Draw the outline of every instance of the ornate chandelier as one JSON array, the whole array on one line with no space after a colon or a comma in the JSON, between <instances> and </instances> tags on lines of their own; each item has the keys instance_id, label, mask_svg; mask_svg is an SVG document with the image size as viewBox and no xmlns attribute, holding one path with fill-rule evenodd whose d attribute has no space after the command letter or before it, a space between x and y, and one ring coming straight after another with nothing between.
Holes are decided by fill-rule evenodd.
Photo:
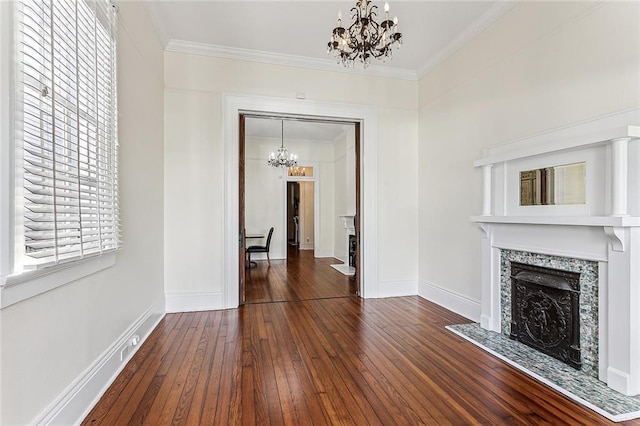
<instances>
[{"instance_id":1,"label":"ornate chandelier","mask_svg":"<svg viewBox=\"0 0 640 426\"><path fill-rule=\"evenodd\" d=\"M275 167L293 167L297 166L297 156L293 154L289 155L287 148L285 148L283 144L284 138L284 120L281 120L282 125L281 138L281 147L277 149L277 152L273 152L271 153L268 161L268 165Z\"/></svg>"},{"instance_id":2,"label":"ornate chandelier","mask_svg":"<svg viewBox=\"0 0 640 426\"><path fill-rule=\"evenodd\" d=\"M392 56L392 49L395 45L398 49L402 43L402 34L397 31L397 17L389 20L389 6L386 2L384 7L385 15L384 19L380 24L376 20L379 8L375 5L371 5L371 0L357 0L356 5L351 10L352 23L346 30L342 25L342 18L340 10L338 14L337 27L333 31L328 45L327 54L333 53L338 62L347 67L357 60L366 68L371 64L371 57L385 61Z\"/></svg>"}]
</instances>

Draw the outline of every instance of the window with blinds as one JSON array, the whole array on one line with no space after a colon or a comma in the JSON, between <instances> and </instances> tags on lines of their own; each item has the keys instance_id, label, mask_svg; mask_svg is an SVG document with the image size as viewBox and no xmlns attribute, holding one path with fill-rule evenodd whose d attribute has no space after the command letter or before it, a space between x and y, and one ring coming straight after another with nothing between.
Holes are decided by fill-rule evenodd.
<instances>
[{"instance_id":1,"label":"window with blinds","mask_svg":"<svg viewBox=\"0 0 640 426\"><path fill-rule=\"evenodd\" d=\"M19 0L18 5L18 75L19 101L17 123L17 163L16 192L17 225L23 228L23 242L19 235L17 249L23 248L22 267L47 266L79 259L117 249L120 245L118 187L118 161L116 91L116 18L114 9L109 1L59 0Z\"/></svg>"}]
</instances>

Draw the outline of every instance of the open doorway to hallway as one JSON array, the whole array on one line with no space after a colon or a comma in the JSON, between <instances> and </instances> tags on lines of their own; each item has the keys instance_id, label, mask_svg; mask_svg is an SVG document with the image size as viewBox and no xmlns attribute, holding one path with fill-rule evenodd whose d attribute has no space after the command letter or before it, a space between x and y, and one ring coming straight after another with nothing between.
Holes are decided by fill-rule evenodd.
<instances>
[{"instance_id":1,"label":"open doorway to hallway","mask_svg":"<svg viewBox=\"0 0 640 426\"><path fill-rule=\"evenodd\" d=\"M241 272L245 285L240 300L250 303L261 301L290 300L358 295L359 289L359 276L341 273L330 265L349 263L348 236L342 217L348 214L355 218L357 214L359 188L357 152L359 139L359 124L353 123L333 122L283 117L254 116L247 114L241 142L241 184L240 193L243 209L241 217L246 243L251 245L264 243L258 238L273 226L274 231L269 250L271 262L265 261L266 255L252 253L251 261ZM273 167L267 164L270 153L283 146L287 148L290 155L298 155L297 167Z\"/></svg>"},{"instance_id":2,"label":"open doorway to hallway","mask_svg":"<svg viewBox=\"0 0 640 426\"><path fill-rule=\"evenodd\" d=\"M315 250L315 230L316 226L315 207L315 181L287 181L287 203L286 207L287 223L287 234L288 254L292 247L301 250Z\"/></svg>"}]
</instances>

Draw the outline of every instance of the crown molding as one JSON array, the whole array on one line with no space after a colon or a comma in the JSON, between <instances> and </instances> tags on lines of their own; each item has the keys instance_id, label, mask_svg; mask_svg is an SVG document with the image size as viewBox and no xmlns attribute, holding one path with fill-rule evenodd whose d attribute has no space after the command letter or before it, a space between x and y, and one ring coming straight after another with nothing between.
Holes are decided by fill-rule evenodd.
<instances>
[{"instance_id":1,"label":"crown molding","mask_svg":"<svg viewBox=\"0 0 640 426\"><path fill-rule=\"evenodd\" d=\"M165 50L169 52L183 53L262 63L326 71L371 76L417 81L418 77L416 71L412 70L373 65L366 69L358 68L346 68L329 59L319 59L271 52L234 48L173 39L168 42Z\"/></svg>"},{"instance_id":2,"label":"crown molding","mask_svg":"<svg viewBox=\"0 0 640 426\"><path fill-rule=\"evenodd\" d=\"M196 42L173 39L167 41L165 51L172 52L208 56L229 59L326 71L333 72L416 81L423 77L454 54L513 8L521 0L501 0L484 13L447 45L423 64L416 70L397 68L387 66L373 65L366 69L360 67L348 68L341 66L331 59L321 59L264 51L228 47ZM162 43L167 40L166 33L156 28ZM154 12L153 8L149 7L147 9L153 17Z\"/></svg>"},{"instance_id":3,"label":"crown molding","mask_svg":"<svg viewBox=\"0 0 640 426\"><path fill-rule=\"evenodd\" d=\"M483 31L494 23L514 7L521 0L502 0L493 6L477 19L454 39L435 55L428 60L421 66L417 69L417 76L419 80L458 51Z\"/></svg>"}]
</instances>

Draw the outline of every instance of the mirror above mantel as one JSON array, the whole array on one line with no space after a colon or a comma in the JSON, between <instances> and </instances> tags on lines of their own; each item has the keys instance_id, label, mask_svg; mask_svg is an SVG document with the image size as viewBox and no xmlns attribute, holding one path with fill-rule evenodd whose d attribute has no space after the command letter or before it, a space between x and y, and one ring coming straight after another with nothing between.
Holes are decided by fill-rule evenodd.
<instances>
[{"instance_id":1,"label":"mirror above mantel","mask_svg":"<svg viewBox=\"0 0 640 426\"><path fill-rule=\"evenodd\" d=\"M585 178L586 166L585 162L574 163L523 171L520 172L520 206L585 204L585 193L586 183Z\"/></svg>"},{"instance_id":2,"label":"mirror above mantel","mask_svg":"<svg viewBox=\"0 0 640 426\"><path fill-rule=\"evenodd\" d=\"M627 225L640 221L640 194L636 186L640 179L640 125L628 125L640 121L640 109L608 116L486 148L483 152L482 158L474 162L475 166L482 169L482 215L473 218L478 222L537 222L586 224L623 223Z\"/></svg>"}]
</instances>

